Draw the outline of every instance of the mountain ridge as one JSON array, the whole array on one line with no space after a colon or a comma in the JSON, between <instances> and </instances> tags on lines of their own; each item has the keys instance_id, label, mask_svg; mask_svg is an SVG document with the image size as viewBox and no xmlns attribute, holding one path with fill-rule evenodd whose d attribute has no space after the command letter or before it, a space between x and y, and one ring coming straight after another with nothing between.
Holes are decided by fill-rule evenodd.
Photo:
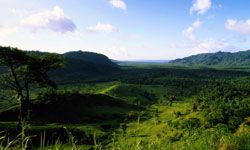
<instances>
[{"instance_id":1,"label":"mountain ridge","mask_svg":"<svg viewBox=\"0 0 250 150\"><path fill-rule=\"evenodd\" d=\"M169 62L169 64L175 65L194 66L203 66L222 67L249 67L250 65L250 50L245 50L247 51L229 52L221 52L221 51L214 53L206 53L194 55L186 57L180 59L176 59Z\"/></svg>"},{"instance_id":2,"label":"mountain ridge","mask_svg":"<svg viewBox=\"0 0 250 150\"><path fill-rule=\"evenodd\" d=\"M62 82L65 80L73 80L77 82L92 80L96 80L98 78L97 77L103 80L106 80L110 78L114 75L120 73L121 71L120 67L115 63L111 61L108 57L102 54L95 53L93 52L89 52L80 50L76 51L70 51L66 53L62 54L46 52L38 51L39 50L33 51L25 51L28 55L33 56L39 57L48 54L58 54L58 57L62 56L64 59L63 63L63 67L57 69L49 72L50 77L56 81L58 82ZM3 66L0 66L0 72L6 72L7 68Z\"/></svg>"}]
</instances>

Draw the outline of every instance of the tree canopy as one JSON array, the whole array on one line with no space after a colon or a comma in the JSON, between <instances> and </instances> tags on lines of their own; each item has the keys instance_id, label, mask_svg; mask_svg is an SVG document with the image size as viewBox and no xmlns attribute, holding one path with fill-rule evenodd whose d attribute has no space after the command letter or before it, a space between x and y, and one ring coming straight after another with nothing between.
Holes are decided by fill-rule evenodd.
<instances>
[{"instance_id":1,"label":"tree canopy","mask_svg":"<svg viewBox=\"0 0 250 150\"><path fill-rule=\"evenodd\" d=\"M50 70L58 68L62 66L63 57L57 54L51 54L47 53L43 55L39 56L33 56L24 51L20 50L17 48L8 47L4 47L0 46L0 66L5 68L5 71L1 75L1 82L2 86L10 89L14 91L16 95L15 94L15 98L20 104L20 110L19 121L27 120L30 102L30 89L31 85L46 86L50 86L56 89L56 84L51 80L49 78L48 73Z\"/></svg>"}]
</instances>

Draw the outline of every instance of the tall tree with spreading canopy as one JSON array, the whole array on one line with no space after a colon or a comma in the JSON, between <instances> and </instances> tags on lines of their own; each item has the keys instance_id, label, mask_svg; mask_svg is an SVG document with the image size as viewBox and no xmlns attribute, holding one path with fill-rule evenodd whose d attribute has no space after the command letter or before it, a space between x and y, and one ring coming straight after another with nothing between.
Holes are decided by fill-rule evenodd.
<instances>
[{"instance_id":1,"label":"tall tree with spreading canopy","mask_svg":"<svg viewBox=\"0 0 250 150\"><path fill-rule=\"evenodd\" d=\"M15 92L14 98L20 103L20 110L18 119L19 121L18 126L19 130L21 127L21 123L26 121L29 115L30 99L30 89L32 85L45 86L50 86L56 89L56 84L51 80L49 79L48 74L49 70L55 69L62 66L63 59L60 55L56 54L43 54L39 56L34 55L30 55L26 52L16 48L8 47L4 47L0 46L0 67L4 67L5 71L1 75L1 82L2 86L5 86Z\"/></svg>"}]
</instances>

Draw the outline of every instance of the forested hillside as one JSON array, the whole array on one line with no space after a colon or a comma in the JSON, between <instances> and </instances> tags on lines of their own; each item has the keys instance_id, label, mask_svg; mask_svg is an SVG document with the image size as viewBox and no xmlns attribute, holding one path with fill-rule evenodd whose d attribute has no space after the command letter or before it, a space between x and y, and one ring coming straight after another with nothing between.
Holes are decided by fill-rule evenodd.
<instances>
[{"instance_id":1,"label":"forested hillside","mask_svg":"<svg viewBox=\"0 0 250 150\"><path fill-rule=\"evenodd\" d=\"M195 66L203 66L222 67L230 67L228 68L237 67L249 67L250 65L250 50L246 51L242 51L234 53L226 52L208 53L195 55L187 57L181 59L177 59L170 62L170 64L178 65Z\"/></svg>"},{"instance_id":2,"label":"forested hillside","mask_svg":"<svg viewBox=\"0 0 250 150\"><path fill-rule=\"evenodd\" d=\"M71 59L76 59L81 60L83 61L92 63L101 65L105 65L110 66L117 67L117 65L111 61L108 57L102 54L95 53L91 52L85 52L80 50L78 51L69 52L62 54L66 57L64 58Z\"/></svg>"},{"instance_id":3,"label":"forested hillside","mask_svg":"<svg viewBox=\"0 0 250 150\"><path fill-rule=\"evenodd\" d=\"M121 70L117 64L113 62L106 56L105 55L91 52L76 51L72 51L61 55L56 55L63 58L64 60L62 63L62 67L52 71L49 74L54 80L61 83L66 81L69 82L90 81L98 81L109 80L113 79L113 76L121 73ZM31 56L39 57L51 53L36 51L26 51L27 54ZM0 67L0 72L2 72L6 71L6 68L2 67Z\"/></svg>"},{"instance_id":4,"label":"forested hillside","mask_svg":"<svg viewBox=\"0 0 250 150\"><path fill-rule=\"evenodd\" d=\"M51 73L52 78L59 82L69 81L72 82L76 82L90 80L97 80L95 79L102 80L109 80L113 75L118 74L121 72L119 66L112 62L107 56L100 54L90 52L76 51L74 52L70 52L63 54L64 58L65 58L64 65L62 68L56 70Z\"/></svg>"}]
</instances>

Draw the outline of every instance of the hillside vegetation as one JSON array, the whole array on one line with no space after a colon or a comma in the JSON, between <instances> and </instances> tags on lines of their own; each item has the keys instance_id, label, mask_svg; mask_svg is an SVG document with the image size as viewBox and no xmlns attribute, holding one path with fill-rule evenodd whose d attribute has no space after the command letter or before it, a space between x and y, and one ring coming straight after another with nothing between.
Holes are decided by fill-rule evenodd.
<instances>
[{"instance_id":1,"label":"hillside vegetation","mask_svg":"<svg viewBox=\"0 0 250 150\"><path fill-rule=\"evenodd\" d=\"M91 52L77 51L72 51L74 52L69 52L62 54L67 58L69 58L81 60L86 62L90 62L96 64L110 66L117 67L117 65L111 61L108 57L102 54L95 53Z\"/></svg>"},{"instance_id":2,"label":"hillside vegetation","mask_svg":"<svg viewBox=\"0 0 250 150\"><path fill-rule=\"evenodd\" d=\"M137 85L127 84L117 84L101 91L100 93L112 96L118 98L122 99L127 102L138 105L143 104L141 105L149 104L154 104L152 103L156 102L156 97L151 93L141 87Z\"/></svg>"},{"instance_id":3,"label":"hillside vegetation","mask_svg":"<svg viewBox=\"0 0 250 150\"><path fill-rule=\"evenodd\" d=\"M98 82L107 80L111 80L115 77L114 76L121 73L121 70L117 64L112 62L107 56L100 54L91 52L77 51L73 51L60 55L64 58L63 67L50 72L50 74L51 78L58 82L63 83L71 82L88 81L94 81ZM41 56L48 53L45 53L37 51L31 51L33 52L28 52L29 55L36 56Z\"/></svg>"},{"instance_id":4,"label":"hillside vegetation","mask_svg":"<svg viewBox=\"0 0 250 150\"><path fill-rule=\"evenodd\" d=\"M226 52L208 53L195 55L187 57L181 59L177 59L169 62L171 63L169 64L177 65L196 66L203 66L222 67L232 68L243 67L249 67L250 65L250 50L246 51L242 51L234 53Z\"/></svg>"}]
</instances>

